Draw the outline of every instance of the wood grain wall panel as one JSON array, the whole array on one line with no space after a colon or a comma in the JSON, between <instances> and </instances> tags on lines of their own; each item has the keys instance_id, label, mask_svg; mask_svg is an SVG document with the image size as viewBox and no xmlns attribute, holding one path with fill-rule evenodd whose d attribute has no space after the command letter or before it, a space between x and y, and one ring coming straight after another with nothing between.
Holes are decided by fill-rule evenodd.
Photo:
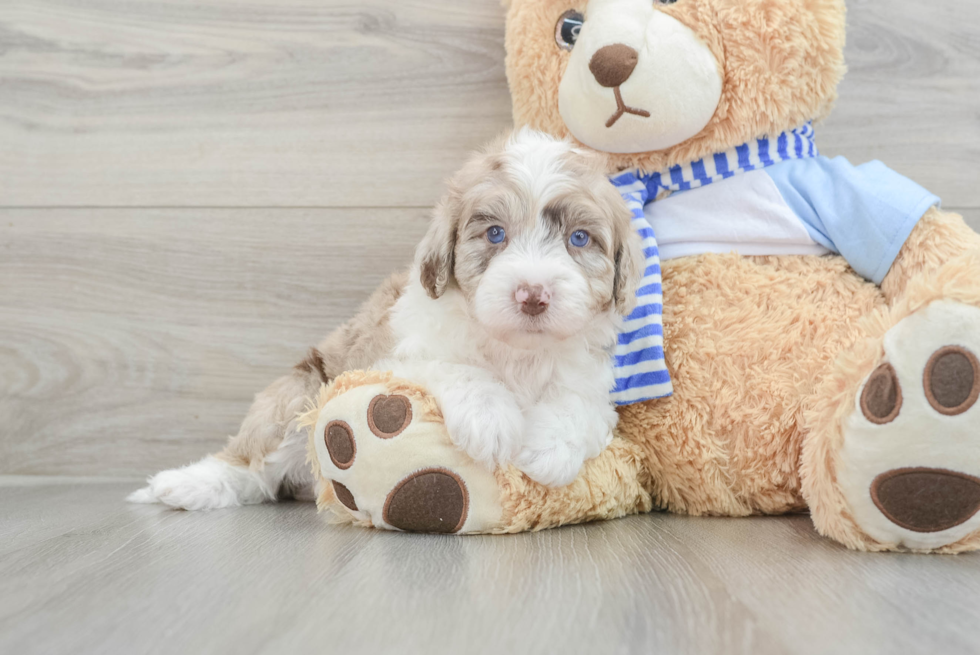
<instances>
[{"instance_id":1,"label":"wood grain wall panel","mask_svg":"<svg viewBox=\"0 0 980 655\"><path fill-rule=\"evenodd\" d=\"M188 0L160 3L135 3L116 0L28 0L3 3L0 15L0 206L430 206L436 201L443 179L460 165L466 153L510 125L510 106L503 69L503 9L495 0L455 0L451 2L328 0L312 3L296 0Z\"/></svg>"},{"instance_id":2,"label":"wood grain wall panel","mask_svg":"<svg viewBox=\"0 0 980 655\"><path fill-rule=\"evenodd\" d=\"M0 474L140 475L164 464L178 464L218 447L236 428L253 395L303 356L307 348L348 317L388 273L407 265L427 222L427 210L3 210L0 217Z\"/></svg>"},{"instance_id":3,"label":"wood grain wall panel","mask_svg":"<svg viewBox=\"0 0 980 655\"><path fill-rule=\"evenodd\" d=\"M4 4L0 26L0 205L14 206L429 206L437 198L443 178L457 168L469 150L510 125L509 102L503 67L503 10L496 1L417 2L328 0L312 5L295 0L215 0L125 4L117 0L23 0ZM818 142L826 154L848 156L854 163L878 158L939 194L949 206L980 207L980 124L975 115L980 96L980 45L974 29L980 9L969 0L935 3L850 1L848 59L850 67L835 114L818 128Z\"/></svg>"}]
</instances>

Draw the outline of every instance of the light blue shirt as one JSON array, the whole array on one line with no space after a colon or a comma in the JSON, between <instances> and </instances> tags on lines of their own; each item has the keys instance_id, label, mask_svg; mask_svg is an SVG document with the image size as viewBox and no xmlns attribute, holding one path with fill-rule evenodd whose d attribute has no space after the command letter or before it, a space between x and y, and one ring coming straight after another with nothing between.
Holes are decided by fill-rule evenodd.
<instances>
[{"instance_id":1,"label":"light blue shirt","mask_svg":"<svg viewBox=\"0 0 980 655\"><path fill-rule=\"evenodd\" d=\"M929 208L940 205L940 199L914 182L876 161L854 166L842 156L831 159L821 157L783 162L765 169L788 206L804 225L813 240L835 253L842 255L856 272L877 284L881 283L917 223Z\"/></svg>"}]
</instances>

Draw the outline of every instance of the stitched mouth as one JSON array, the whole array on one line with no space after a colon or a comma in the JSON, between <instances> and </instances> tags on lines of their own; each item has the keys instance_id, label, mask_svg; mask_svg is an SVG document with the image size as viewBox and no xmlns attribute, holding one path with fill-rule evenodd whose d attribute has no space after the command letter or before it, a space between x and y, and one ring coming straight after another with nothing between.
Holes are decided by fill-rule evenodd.
<instances>
[{"instance_id":1,"label":"stitched mouth","mask_svg":"<svg viewBox=\"0 0 980 655\"><path fill-rule=\"evenodd\" d=\"M614 95L616 100L617 106L616 110L606 123L605 127L610 128L625 114L630 114L645 117L650 117L650 113L645 110L628 106L623 101L620 85L614 88Z\"/></svg>"}]
</instances>

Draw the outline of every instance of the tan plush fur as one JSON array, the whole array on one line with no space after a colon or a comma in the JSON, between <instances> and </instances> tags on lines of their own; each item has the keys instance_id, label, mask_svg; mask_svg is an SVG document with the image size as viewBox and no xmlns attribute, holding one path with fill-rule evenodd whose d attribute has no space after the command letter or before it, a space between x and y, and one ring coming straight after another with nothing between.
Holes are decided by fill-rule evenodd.
<instances>
[{"instance_id":1,"label":"tan plush fur","mask_svg":"<svg viewBox=\"0 0 980 655\"><path fill-rule=\"evenodd\" d=\"M884 334L902 319L940 298L980 306L980 238L957 216L931 208L913 232L880 288L859 278L840 257L749 257L706 255L663 262L666 358L676 387L672 398L627 406L621 410L619 451L585 469L576 487L556 494L527 486L513 470L499 474L514 531L644 510L649 504L679 513L740 516L810 510L818 531L852 548L866 550L892 549L860 531L834 478L843 439L842 420L854 411L857 391L882 359ZM608 156L610 172L636 167L653 172L825 117L836 98L836 87L842 75L845 14L843 0L682 0L672 5L655 5L692 29L718 59L723 79L722 99L713 118L698 135L664 151ZM562 136L570 135L558 112L558 88L570 54L554 43L555 24L566 9L584 10L588 2L571 0L507 0L507 65L515 122ZM577 490L598 489L615 504L586 507ZM937 550L954 553L980 548L980 535L975 534ZM644 493L637 493L621 471L635 464Z\"/></svg>"},{"instance_id":2,"label":"tan plush fur","mask_svg":"<svg viewBox=\"0 0 980 655\"><path fill-rule=\"evenodd\" d=\"M854 275L842 260L811 257L745 258L707 255L664 263L666 357L675 382L675 395L666 400L627 406L621 410L620 433L643 448L653 479L653 491L658 505L689 514L740 515L804 510L798 474L799 454L807 428L802 420L804 405L814 387L840 351L851 345L860 335L857 324L863 316L884 305L879 289Z\"/></svg>"},{"instance_id":3,"label":"tan plush fur","mask_svg":"<svg viewBox=\"0 0 980 655\"><path fill-rule=\"evenodd\" d=\"M649 476L643 464L641 451L636 444L617 437L598 457L587 462L579 478L566 487L549 488L535 483L513 467L497 470L496 476L501 489L504 527L496 532L507 533L538 530L594 520L618 518L626 515L651 511L653 505L649 490Z\"/></svg>"}]
</instances>

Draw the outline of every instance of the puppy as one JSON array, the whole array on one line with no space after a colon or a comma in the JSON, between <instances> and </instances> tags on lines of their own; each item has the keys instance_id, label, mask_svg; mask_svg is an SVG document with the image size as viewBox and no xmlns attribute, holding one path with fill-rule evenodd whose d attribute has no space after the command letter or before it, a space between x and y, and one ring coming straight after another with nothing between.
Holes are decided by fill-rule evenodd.
<instances>
[{"instance_id":1,"label":"puppy","mask_svg":"<svg viewBox=\"0 0 980 655\"><path fill-rule=\"evenodd\" d=\"M148 486L129 496L135 502L157 502L188 509L218 508L291 496L312 497L312 478L305 462L306 435L294 422L307 397L345 370L370 367L420 382L437 397L454 443L487 468L512 463L538 483L557 487L572 482L587 459L597 456L609 442L618 417L608 395L613 385L612 353L622 316L631 311L643 272L643 255L627 206L605 176L599 156L576 149L572 144L525 128L492 144L453 177L408 273L391 277L349 322L334 331L302 364L258 395L240 429L222 452L180 469L164 471L150 478Z\"/></svg>"}]
</instances>

